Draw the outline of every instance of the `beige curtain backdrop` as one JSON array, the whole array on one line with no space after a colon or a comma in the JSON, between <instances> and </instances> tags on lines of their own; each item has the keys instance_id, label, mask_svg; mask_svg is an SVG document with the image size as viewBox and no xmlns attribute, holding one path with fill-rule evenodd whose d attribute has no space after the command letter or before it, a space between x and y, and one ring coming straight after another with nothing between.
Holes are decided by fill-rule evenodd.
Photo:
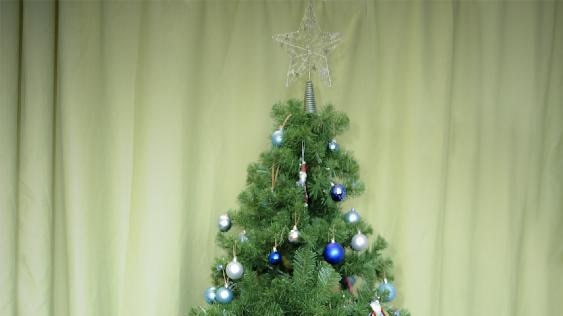
<instances>
[{"instance_id":1,"label":"beige curtain backdrop","mask_svg":"<svg viewBox=\"0 0 563 316\"><path fill-rule=\"evenodd\" d=\"M245 186L246 166L268 147L273 125L268 115L273 102L303 97L303 81L284 87L288 56L270 37L274 34L296 30L304 11L305 1L60 1L0 1L0 316L145 316L186 315L190 307L203 304L202 292L208 285L212 259L221 253L214 245L217 215L237 206L235 197ZM322 30L343 32L344 40L330 57L335 86L329 89L317 83L318 104L332 103L351 117L351 130L338 142L356 155L367 190L363 197L346 202L345 208L353 206L391 243L387 252L395 261L399 303L418 316L498 316L561 315L563 291L563 3L550 1L326 1L314 1Z\"/></svg>"}]
</instances>

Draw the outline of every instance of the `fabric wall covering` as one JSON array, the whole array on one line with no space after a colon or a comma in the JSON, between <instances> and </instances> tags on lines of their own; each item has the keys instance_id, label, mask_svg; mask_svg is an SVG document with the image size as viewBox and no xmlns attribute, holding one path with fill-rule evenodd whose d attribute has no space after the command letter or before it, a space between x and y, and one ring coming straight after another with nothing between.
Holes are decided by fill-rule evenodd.
<instances>
[{"instance_id":1,"label":"fabric wall covering","mask_svg":"<svg viewBox=\"0 0 563 316\"><path fill-rule=\"evenodd\" d=\"M185 315L191 306L202 304L212 259L220 253L214 245L217 215L236 205L236 196L245 186L246 166L268 147L273 125L268 116L272 103L303 96L303 82L284 87L288 57L270 37L274 34L296 30L305 8L305 1L5 1L0 1L0 315L13 316L148 316ZM334 78L333 89L317 84L317 103L331 103L351 117L351 130L338 142L358 158L367 193L343 206L357 208L390 243L387 253L395 260L399 303L418 316L523 315L560 315L563 292L563 3L556 1L426 1L318 0L314 2L322 30L343 32L344 40L330 57Z\"/></svg>"}]
</instances>

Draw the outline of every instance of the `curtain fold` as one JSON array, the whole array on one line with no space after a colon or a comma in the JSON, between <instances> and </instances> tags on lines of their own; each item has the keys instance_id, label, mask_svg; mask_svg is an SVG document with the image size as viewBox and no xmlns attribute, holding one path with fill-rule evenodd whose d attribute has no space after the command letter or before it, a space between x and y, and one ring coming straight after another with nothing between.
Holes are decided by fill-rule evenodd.
<instances>
[{"instance_id":1,"label":"curtain fold","mask_svg":"<svg viewBox=\"0 0 563 316\"><path fill-rule=\"evenodd\" d=\"M290 98L303 98L303 82L284 87L288 57L272 39L272 35L297 30L306 2L288 1L12 1L0 1L0 314L12 316L186 315L190 307L203 304L202 293L209 284L209 270L214 257L223 254L214 246L217 216L236 206L236 196L244 188L246 167L268 148L273 125L268 116L272 104ZM559 314L563 283L563 5L556 1L334 1L313 1L322 31L342 31L344 40L329 57L335 85L330 89L316 82L318 104L331 103L349 115L352 127L338 142L357 157L367 190L362 197L344 202L344 209L355 207L391 245L386 253L395 261L399 305L407 307L415 315L471 315L493 311L498 315Z\"/></svg>"}]
</instances>

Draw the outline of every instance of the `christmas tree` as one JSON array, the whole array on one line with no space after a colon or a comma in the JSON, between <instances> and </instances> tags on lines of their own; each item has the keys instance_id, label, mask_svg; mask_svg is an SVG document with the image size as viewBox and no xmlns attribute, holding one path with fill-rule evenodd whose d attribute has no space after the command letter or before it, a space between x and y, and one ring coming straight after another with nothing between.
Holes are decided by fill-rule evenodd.
<instances>
[{"instance_id":1,"label":"christmas tree","mask_svg":"<svg viewBox=\"0 0 563 316\"><path fill-rule=\"evenodd\" d=\"M407 316L409 312L391 306L397 292L392 283L392 261L381 253L387 245L381 236L373 237L373 229L354 208L343 212L341 205L342 200L361 194L365 189L359 178L359 166L350 153L339 146L336 140L349 126L349 118L328 104L317 112L311 80L306 82L305 102L294 100L274 105L272 111L274 126L271 137L272 147L261 154L258 161L248 166L247 187L238 195L239 207L219 217L217 243L228 254L228 258L218 257L211 268L213 283L204 293L208 306L191 309L191 315L342 315ZM326 55L338 42L339 34L320 32L310 3L299 31L273 37L293 55L288 74L288 83L304 72L318 70L321 77L327 84L331 84Z\"/></svg>"}]
</instances>

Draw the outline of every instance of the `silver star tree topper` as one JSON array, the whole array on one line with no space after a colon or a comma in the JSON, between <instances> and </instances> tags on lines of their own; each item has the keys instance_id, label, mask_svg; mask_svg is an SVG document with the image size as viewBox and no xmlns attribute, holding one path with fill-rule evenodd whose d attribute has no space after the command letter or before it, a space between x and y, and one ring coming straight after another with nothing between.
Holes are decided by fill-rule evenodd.
<instances>
[{"instance_id":1,"label":"silver star tree topper","mask_svg":"<svg viewBox=\"0 0 563 316\"><path fill-rule=\"evenodd\" d=\"M311 81L311 72L318 72L321 79L328 87L332 87L332 82L327 57L330 51L334 49L341 39L340 33L326 32L322 32L317 22L313 8L313 4L310 0L298 30L293 32L274 35L273 39L279 42L282 47L290 54L290 61L286 81L286 87L292 81L304 74L308 75L308 80Z\"/></svg>"}]
</instances>

